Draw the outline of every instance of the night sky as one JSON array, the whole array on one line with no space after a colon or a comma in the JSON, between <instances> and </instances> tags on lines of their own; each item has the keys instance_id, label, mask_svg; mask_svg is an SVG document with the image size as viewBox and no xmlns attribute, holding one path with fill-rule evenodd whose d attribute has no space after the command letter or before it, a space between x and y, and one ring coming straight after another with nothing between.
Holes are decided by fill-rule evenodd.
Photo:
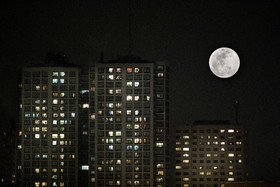
<instances>
[{"instance_id":1,"label":"night sky","mask_svg":"<svg viewBox=\"0 0 280 187\"><path fill-rule=\"evenodd\" d=\"M170 91L170 122L171 126L190 124L195 120L215 120L220 119L235 122L235 100L239 100L239 122L247 127L249 132L249 179L254 180L275 180L280 177L280 163L278 157L280 157L280 111L280 62L279 57L280 25L280 3L276 0L251 1L237 0L174 0L170 1L132 0L132 54L146 60L163 61L169 62L171 70ZM24 1L17 3L7 0L2 2L0 7L1 59L0 77L1 87L1 126L9 126L16 119L17 93L17 72L21 66L31 63L38 63L43 62L47 52L54 52L61 51L66 53L72 63L83 65L93 64L100 60L100 54L103 50L105 62L123 55L128 55L128 0L96 1L77 0L73 1ZM235 76L227 79L221 79L212 74L209 68L208 61L212 52L219 47L230 47L238 53L241 62L239 70Z\"/></svg>"}]
</instances>

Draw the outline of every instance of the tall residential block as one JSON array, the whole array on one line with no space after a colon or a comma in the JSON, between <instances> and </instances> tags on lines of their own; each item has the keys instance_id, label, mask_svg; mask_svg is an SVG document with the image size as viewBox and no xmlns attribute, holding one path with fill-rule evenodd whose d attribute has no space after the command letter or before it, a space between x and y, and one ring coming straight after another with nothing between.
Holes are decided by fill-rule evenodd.
<instances>
[{"instance_id":1,"label":"tall residential block","mask_svg":"<svg viewBox=\"0 0 280 187\"><path fill-rule=\"evenodd\" d=\"M78 133L78 107L79 69L66 63L62 62L63 54L52 58L50 56L47 63L22 68L19 98L20 104L18 126L19 135L17 161L17 171L18 184L22 186L78 186Z\"/></svg>"},{"instance_id":2,"label":"tall residential block","mask_svg":"<svg viewBox=\"0 0 280 187\"><path fill-rule=\"evenodd\" d=\"M140 58L127 57L107 62L99 63L92 67L88 68L88 74L80 81L85 80L81 84L80 96L81 114L84 116L80 132L81 149L89 151L83 151L83 158L80 163L82 168L80 181L83 185L92 186L168 186L169 154L168 156L169 142L168 136L169 130L169 97L168 93L169 85L169 68L163 63L159 63L141 60Z\"/></svg>"}]
</instances>

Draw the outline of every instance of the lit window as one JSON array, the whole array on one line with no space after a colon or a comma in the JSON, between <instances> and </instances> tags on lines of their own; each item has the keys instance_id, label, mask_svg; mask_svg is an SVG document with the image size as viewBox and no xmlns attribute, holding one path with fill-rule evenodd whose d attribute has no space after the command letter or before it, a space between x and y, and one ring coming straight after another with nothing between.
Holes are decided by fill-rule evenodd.
<instances>
[{"instance_id":1,"label":"lit window","mask_svg":"<svg viewBox=\"0 0 280 187\"><path fill-rule=\"evenodd\" d=\"M121 68L117 68L116 71L117 73L121 73Z\"/></svg>"},{"instance_id":2,"label":"lit window","mask_svg":"<svg viewBox=\"0 0 280 187\"><path fill-rule=\"evenodd\" d=\"M228 133L234 133L234 129L228 129Z\"/></svg>"},{"instance_id":3,"label":"lit window","mask_svg":"<svg viewBox=\"0 0 280 187\"><path fill-rule=\"evenodd\" d=\"M65 83L65 79L60 79L60 83L63 84Z\"/></svg>"},{"instance_id":4,"label":"lit window","mask_svg":"<svg viewBox=\"0 0 280 187\"><path fill-rule=\"evenodd\" d=\"M228 181L232 182L233 180L234 182L234 178L232 177L227 179L229 180Z\"/></svg>"},{"instance_id":5,"label":"lit window","mask_svg":"<svg viewBox=\"0 0 280 187\"><path fill-rule=\"evenodd\" d=\"M63 76L61 77L65 76L65 72L60 72L60 76Z\"/></svg>"},{"instance_id":6,"label":"lit window","mask_svg":"<svg viewBox=\"0 0 280 187\"><path fill-rule=\"evenodd\" d=\"M108 148L110 150L114 150L114 146L113 145L109 145Z\"/></svg>"},{"instance_id":7,"label":"lit window","mask_svg":"<svg viewBox=\"0 0 280 187\"><path fill-rule=\"evenodd\" d=\"M157 73L157 77L164 77L164 74L162 73Z\"/></svg>"},{"instance_id":8,"label":"lit window","mask_svg":"<svg viewBox=\"0 0 280 187\"><path fill-rule=\"evenodd\" d=\"M127 73L132 73L132 68L128 68L126 69Z\"/></svg>"},{"instance_id":9,"label":"lit window","mask_svg":"<svg viewBox=\"0 0 280 187\"><path fill-rule=\"evenodd\" d=\"M89 166L87 165L82 165L82 168L80 169L85 170L89 170Z\"/></svg>"},{"instance_id":10,"label":"lit window","mask_svg":"<svg viewBox=\"0 0 280 187\"><path fill-rule=\"evenodd\" d=\"M182 166L178 165L174 168L177 170L181 169L181 167Z\"/></svg>"},{"instance_id":11,"label":"lit window","mask_svg":"<svg viewBox=\"0 0 280 187\"><path fill-rule=\"evenodd\" d=\"M189 148L183 148L183 151L189 151Z\"/></svg>"},{"instance_id":12,"label":"lit window","mask_svg":"<svg viewBox=\"0 0 280 187\"><path fill-rule=\"evenodd\" d=\"M60 138L62 139L66 137L65 136L64 134L60 134Z\"/></svg>"},{"instance_id":13,"label":"lit window","mask_svg":"<svg viewBox=\"0 0 280 187\"><path fill-rule=\"evenodd\" d=\"M53 72L53 75L51 76L58 76L58 72Z\"/></svg>"},{"instance_id":14,"label":"lit window","mask_svg":"<svg viewBox=\"0 0 280 187\"><path fill-rule=\"evenodd\" d=\"M135 82L134 85L136 87L137 87L141 84L139 82Z\"/></svg>"},{"instance_id":15,"label":"lit window","mask_svg":"<svg viewBox=\"0 0 280 187\"><path fill-rule=\"evenodd\" d=\"M108 68L108 72L111 73L115 72L114 71L114 68Z\"/></svg>"},{"instance_id":16,"label":"lit window","mask_svg":"<svg viewBox=\"0 0 280 187\"><path fill-rule=\"evenodd\" d=\"M75 117L75 113L72 112L71 115L71 117Z\"/></svg>"},{"instance_id":17,"label":"lit window","mask_svg":"<svg viewBox=\"0 0 280 187\"><path fill-rule=\"evenodd\" d=\"M109 74L108 79L113 80L114 80L114 75L110 75Z\"/></svg>"},{"instance_id":18,"label":"lit window","mask_svg":"<svg viewBox=\"0 0 280 187\"><path fill-rule=\"evenodd\" d=\"M57 145L57 141L55 140L56 141L52 141L52 145L55 146Z\"/></svg>"},{"instance_id":19,"label":"lit window","mask_svg":"<svg viewBox=\"0 0 280 187\"><path fill-rule=\"evenodd\" d=\"M53 124L52 122L53 125L57 125L57 120L53 120Z\"/></svg>"},{"instance_id":20,"label":"lit window","mask_svg":"<svg viewBox=\"0 0 280 187\"><path fill-rule=\"evenodd\" d=\"M40 138L40 134L35 134L35 138L38 139Z\"/></svg>"},{"instance_id":21,"label":"lit window","mask_svg":"<svg viewBox=\"0 0 280 187\"><path fill-rule=\"evenodd\" d=\"M142 126L139 124L135 124L134 127L134 129L142 129L140 127Z\"/></svg>"},{"instance_id":22,"label":"lit window","mask_svg":"<svg viewBox=\"0 0 280 187\"><path fill-rule=\"evenodd\" d=\"M52 138L58 138L58 134L52 134Z\"/></svg>"},{"instance_id":23,"label":"lit window","mask_svg":"<svg viewBox=\"0 0 280 187\"><path fill-rule=\"evenodd\" d=\"M131 115L132 113L132 111L131 110L127 110L127 115Z\"/></svg>"},{"instance_id":24,"label":"lit window","mask_svg":"<svg viewBox=\"0 0 280 187\"><path fill-rule=\"evenodd\" d=\"M57 99L53 99L53 103L52 101L53 104L58 104L58 100Z\"/></svg>"},{"instance_id":25,"label":"lit window","mask_svg":"<svg viewBox=\"0 0 280 187\"><path fill-rule=\"evenodd\" d=\"M121 131L116 131L116 136L121 136Z\"/></svg>"},{"instance_id":26,"label":"lit window","mask_svg":"<svg viewBox=\"0 0 280 187\"><path fill-rule=\"evenodd\" d=\"M139 96L135 96L134 99L136 101L137 101L141 98Z\"/></svg>"},{"instance_id":27,"label":"lit window","mask_svg":"<svg viewBox=\"0 0 280 187\"><path fill-rule=\"evenodd\" d=\"M139 73L140 71L140 69L139 68L135 68L134 71L135 73Z\"/></svg>"},{"instance_id":28,"label":"lit window","mask_svg":"<svg viewBox=\"0 0 280 187\"><path fill-rule=\"evenodd\" d=\"M177 151L181 151L182 149L177 147L175 150Z\"/></svg>"},{"instance_id":29,"label":"lit window","mask_svg":"<svg viewBox=\"0 0 280 187\"><path fill-rule=\"evenodd\" d=\"M160 142L161 143L156 143L156 147L163 147L164 145L164 143Z\"/></svg>"},{"instance_id":30,"label":"lit window","mask_svg":"<svg viewBox=\"0 0 280 187\"><path fill-rule=\"evenodd\" d=\"M233 153L229 153L228 156L229 157L234 157L234 154Z\"/></svg>"},{"instance_id":31,"label":"lit window","mask_svg":"<svg viewBox=\"0 0 280 187\"><path fill-rule=\"evenodd\" d=\"M116 89L116 94L121 94L121 92L122 94L121 89Z\"/></svg>"},{"instance_id":32,"label":"lit window","mask_svg":"<svg viewBox=\"0 0 280 187\"><path fill-rule=\"evenodd\" d=\"M225 129L222 129L221 128L220 133L224 133L225 131Z\"/></svg>"},{"instance_id":33,"label":"lit window","mask_svg":"<svg viewBox=\"0 0 280 187\"><path fill-rule=\"evenodd\" d=\"M52 83L55 84L59 83L58 82L58 79L52 79Z\"/></svg>"},{"instance_id":34,"label":"lit window","mask_svg":"<svg viewBox=\"0 0 280 187\"><path fill-rule=\"evenodd\" d=\"M132 86L132 82L127 82L127 86Z\"/></svg>"},{"instance_id":35,"label":"lit window","mask_svg":"<svg viewBox=\"0 0 280 187\"><path fill-rule=\"evenodd\" d=\"M115 107L116 105L116 108L121 108L122 106L122 104L120 103L116 103Z\"/></svg>"},{"instance_id":36,"label":"lit window","mask_svg":"<svg viewBox=\"0 0 280 187\"><path fill-rule=\"evenodd\" d=\"M183 136L183 139L189 139L189 136Z\"/></svg>"},{"instance_id":37,"label":"lit window","mask_svg":"<svg viewBox=\"0 0 280 187\"><path fill-rule=\"evenodd\" d=\"M130 95L129 94L126 98L127 101L132 101L132 98L134 98Z\"/></svg>"},{"instance_id":38,"label":"lit window","mask_svg":"<svg viewBox=\"0 0 280 187\"><path fill-rule=\"evenodd\" d=\"M142 139L140 138L136 138L134 139L134 143L138 144L136 143L142 143Z\"/></svg>"},{"instance_id":39,"label":"lit window","mask_svg":"<svg viewBox=\"0 0 280 187\"><path fill-rule=\"evenodd\" d=\"M113 131L109 131L108 134L110 136L114 136L114 132Z\"/></svg>"},{"instance_id":40,"label":"lit window","mask_svg":"<svg viewBox=\"0 0 280 187\"><path fill-rule=\"evenodd\" d=\"M189 160L183 160L183 162L184 164L189 163Z\"/></svg>"}]
</instances>

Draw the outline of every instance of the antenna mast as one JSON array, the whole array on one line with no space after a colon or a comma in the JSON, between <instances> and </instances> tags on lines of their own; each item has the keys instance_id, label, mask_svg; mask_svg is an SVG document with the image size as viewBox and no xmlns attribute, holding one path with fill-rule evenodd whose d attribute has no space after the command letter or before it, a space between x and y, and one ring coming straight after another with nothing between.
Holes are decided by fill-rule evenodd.
<instances>
[{"instance_id":1,"label":"antenna mast","mask_svg":"<svg viewBox=\"0 0 280 187\"><path fill-rule=\"evenodd\" d=\"M239 102L237 99L235 102L235 118L236 122L235 120L237 126L239 122L238 121L238 114L239 110L238 112L239 106Z\"/></svg>"},{"instance_id":2,"label":"antenna mast","mask_svg":"<svg viewBox=\"0 0 280 187\"><path fill-rule=\"evenodd\" d=\"M132 36L131 31L131 19L132 15L131 10L131 0L129 0L129 55L131 55L131 40Z\"/></svg>"}]
</instances>

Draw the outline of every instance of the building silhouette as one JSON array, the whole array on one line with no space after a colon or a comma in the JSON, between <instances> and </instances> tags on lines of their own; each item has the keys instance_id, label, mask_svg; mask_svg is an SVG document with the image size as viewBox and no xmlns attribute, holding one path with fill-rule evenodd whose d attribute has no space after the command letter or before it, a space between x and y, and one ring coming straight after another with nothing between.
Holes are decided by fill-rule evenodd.
<instances>
[{"instance_id":1,"label":"building silhouette","mask_svg":"<svg viewBox=\"0 0 280 187\"><path fill-rule=\"evenodd\" d=\"M225 183L245 181L247 180L247 153L246 146L247 138L246 131L242 125L232 125L227 121L197 121L192 125L180 126L176 128L175 139L175 181L176 187L218 187Z\"/></svg>"},{"instance_id":2,"label":"building silhouette","mask_svg":"<svg viewBox=\"0 0 280 187\"><path fill-rule=\"evenodd\" d=\"M16 155L15 151L16 141L16 130L13 128L1 127L0 130L0 147L1 145L0 152L0 161L1 159L0 166L1 170L0 171L0 186L6 186L10 185L15 184L15 180L16 174L15 176L16 166L16 161L15 157Z\"/></svg>"},{"instance_id":3,"label":"building silhouette","mask_svg":"<svg viewBox=\"0 0 280 187\"><path fill-rule=\"evenodd\" d=\"M87 67L74 66L68 63L65 54L48 54L44 64L34 65L22 68L19 96L20 105L18 126L19 136L17 172L18 183L24 186L158 186L169 186L168 174L169 168L169 141L168 137L169 129L169 70L166 64L142 60L137 57L129 56L106 62L97 63L93 66Z\"/></svg>"}]
</instances>

